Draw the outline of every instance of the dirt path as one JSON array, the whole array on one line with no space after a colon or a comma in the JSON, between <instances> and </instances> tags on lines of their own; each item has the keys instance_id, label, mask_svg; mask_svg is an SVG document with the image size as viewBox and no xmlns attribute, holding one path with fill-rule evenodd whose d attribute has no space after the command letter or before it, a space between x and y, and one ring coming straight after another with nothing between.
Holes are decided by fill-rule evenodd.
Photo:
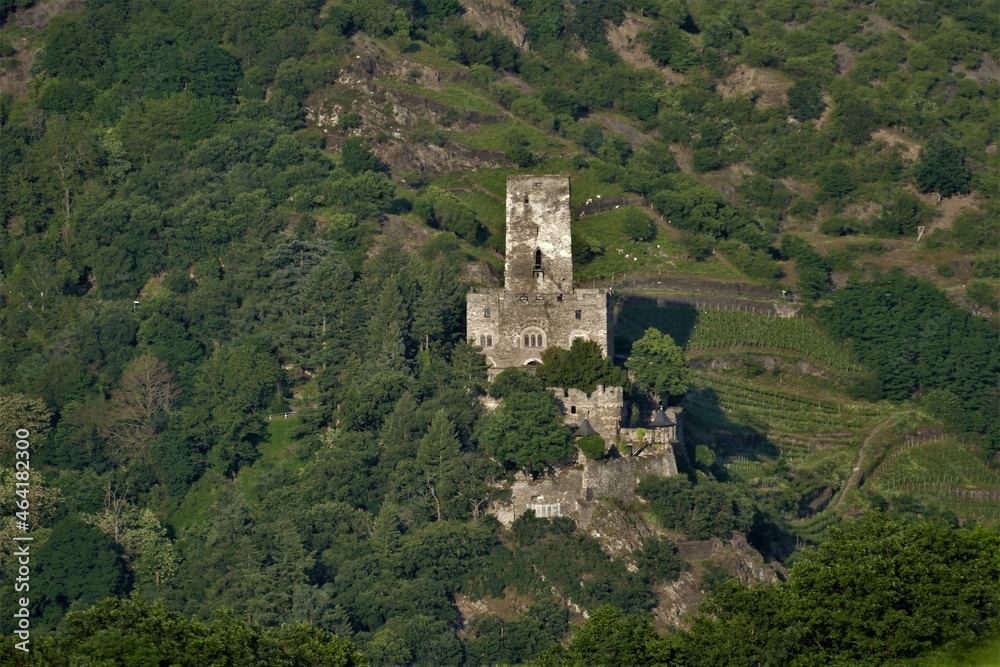
<instances>
[{"instance_id":1,"label":"dirt path","mask_svg":"<svg viewBox=\"0 0 1000 667\"><path fill-rule=\"evenodd\" d=\"M887 418L874 427L865 440L859 452L857 459L850 475L841 490L833 509L839 511L844 500L849 490L858 486L861 477L861 473L864 460L870 453L870 444L875 435L881 431L884 427L892 422L903 413L895 412L890 414Z\"/></svg>"}]
</instances>

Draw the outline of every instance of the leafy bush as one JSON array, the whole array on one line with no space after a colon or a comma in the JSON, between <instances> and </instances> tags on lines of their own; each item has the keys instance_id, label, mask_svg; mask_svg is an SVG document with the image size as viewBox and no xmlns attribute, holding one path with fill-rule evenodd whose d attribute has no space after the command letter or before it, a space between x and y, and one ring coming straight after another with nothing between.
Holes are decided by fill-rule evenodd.
<instances>
[{"instance_id":1,"label":"leafy bush","mask_svg":"<svg viewBox=\"0 0 1000 667\"><path fill-rule=\"evenodd\" d=\"M793 117L801 122L820 117L825 109L825 105L820 88L813 81L799 80L788 89L788 102Z\"/></svg>"},{"instance_id":2,"label":"leafy bush","mask_svg":"<svg viewBox=\"0 0 1000 667\"><path fill-rule=\"evenodd\" d=\"M830 236L846 236L860 234L863 228L863 224L855 218L842 216L831 216L820 224L820 232L825 235Z\"/></svg>"},{"instance_id":3,"label":"leafy bush","mask_svg":"<svg viewBox=\"0 0 1000 667\"><path fill-rule=\"evenodd\" d=\"M655 583L672 582L678 579L682 570L687 567L686 561L679 555L677 547L670 539L660 536L649 536L643 542L642 549L635 553L635 560L641 571Z\"/></svg>"},{"instance_id":4,"label":"leafy bush","mask_svg":"<svg viewBox=\"0 0 1000 667\"><path fill-rule=\"evenodd\" d=\"M614 366L612 359L603 356L600 346L595 341L575 338L569 350L552 346L542 352L542 364L536 367L537 377L549 386L568 388L576 388L589 393L593 391L597 385L612 386L624 386L627 382L627 377L621 369Z\"/></svg>"},{"instance_id":5,"label":"leafy bush","mask_svg":"<svg viewBox=\"0 0 1000 667\"><path fill-rule=\"evenodd\" d=\"M355 128L360 127L362 123L362 118L359 112L349 111L340 115L338 125L339 129L346 131Z\"/></svg>"},{"instance_id":6,"label":"leafy bush","mask_svg":"<svg viewBox=\"0 0 1000 667\"><path fill-rule=\"evenodd\" d=\"M576 444L585 455L592 460L597 461L603 459L605 455L605 451L606 447L604 439L599 435L593 435L580 438L576 440Z\"/></svg>"},{"instance_id":7,"label":"leafy bush","mask_svg":"<svg viewBox=\"0 0 1000 667\"><path fill-rule=\"evenodd\" d=\"M968 192L971 174L965 164L965 152L943 135L935 135L920 151L917 163L914 167L913 175L918 188L923 192L935 191L942 197L948 197L955 194Z\"/></svg>"},{"instance_id":8,"label":"leafy bush","mask_svg":"<svg viewBox=\"0 0 1000 667\"><path fill-rule=\"evenodd\" d=\"M654 221L646 214L641 209L630 207L625 210L621 224L623 233L629 238L634 241L641 242L648 242L655 238L656 232L656 226Z\"/></svg>"},{"instance_id":9,"label":"leafy bush","mask_svg":"<svg viewBox=\"0 0 1000 667\"><path fill-rule=\"evenodd\" d=\"M651 475L641 482L636 492L650 502L658 518L666 528L679 530L696 539L703 539L713 536L728 537L733 530L746 531L753 525L755 511L752 501L741 494L737 487L716 482L704 481L694 486L686 477L678 476L664 478Z\"/></svg>"}]
</instances>

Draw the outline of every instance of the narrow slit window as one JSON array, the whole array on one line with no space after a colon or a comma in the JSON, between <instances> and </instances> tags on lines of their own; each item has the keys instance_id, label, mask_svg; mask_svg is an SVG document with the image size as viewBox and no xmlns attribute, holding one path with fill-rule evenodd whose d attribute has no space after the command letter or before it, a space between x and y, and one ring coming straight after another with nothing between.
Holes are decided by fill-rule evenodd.
<instances>
[{"instance_id":1,"label":"narrow slit window","mask_svg":"<svg viewBox=\"0 0 1000 667\"><path fill-rule=\"evenodd\" d=\"M576 406L571 406L571 410L570 408L571 414L576 414L577 410L576 411Z\"/></svg>"},{"instance_id":2,"label":"narrow slit window","mask_svg":"<svg viewBox=\"0 0 1000 667\"><path fill-rule=\"evenodd\" d=\"M541 269L542 263L542 254L540 249L536 249L535 254L535 264L534 268L537 270Z\"/></svg>"},{"instance_id":3,"label":"narrow slit window","mask_svg":"<svg viewBox=\"0 0 1000 667\"><path fill-rule=\"evenodd\" d=\"M492 347L492 336L490 335L488 335L486 341L486 346L488 347Z\"/></svg>"},{"instance_id":4,"label":"narrow slit window","mask_svg":"<svg viewBox=\"0 0 1000 667\"><path fill-rule=\"evenodd\" d=\"M575 313L575 319L579 320L582 319L582 310L576 310Z\"/></svg>"},{"instance_id":5,"label":"narrow slit window","mask_svg":"<svg viewBox=\"0 0 1000 667\"><path fill-rule=\"evenodd\" d=\"M489 318L491 317L491 313L490 308L486 307L484 311L484 318Z\"/></svg>"},{"instance_id":6,"label":"narrow slit window","mask_svg":"<svg viewBox=\"0 0 1000 667\"><path fill-rule=\"evenodd\" d=\"M484 335L480 335L480 346L485 346L486 340Z\"/></svg>"}]
</instances>

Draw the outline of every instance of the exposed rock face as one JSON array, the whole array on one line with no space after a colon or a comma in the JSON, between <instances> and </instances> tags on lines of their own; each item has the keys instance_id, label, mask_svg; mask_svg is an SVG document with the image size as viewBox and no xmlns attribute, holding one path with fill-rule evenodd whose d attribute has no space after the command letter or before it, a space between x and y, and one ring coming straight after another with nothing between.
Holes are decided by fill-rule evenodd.
<instances>
[{"instance_id":1,"label":"exposed rock face","mask_svg":"<svg viewBox=\"0 0 1000 667\"><path fill-rule=\"evenodd\" d=\"M676 84L685 80L683 75L668 67L658 67L647 52L647 43L640 37L641 33L652 31L655 27L655 21L649 19L628 15L620 24L616 25L611 21L607 21L607 31L606 35L610 46L624 61L640 68L657 70L668 84Z\"/></svg>"},{"instance_id":2,"label":"exposed rock face","mask_svg":"<svg viewBox=\"0 0 1000 667\"><path fill-rule=\"evenodd\" d=\"M518 49L525 51L529 50L529 45L527 40L526 29L519 19L520 15L520 9L507 0L459 0L464 12L463 18L479 30L493 32L508 37Z\"/></svg>"},{"instance_id":3,"label":"exposed rock face","mask_svg":"<svg viewBox=\"0 0 1000 667\"><path fill-rule=\"evenodd\" d=\"M484 125L502 122L503 116L472 111L460 111L422 95L411 92L410 85L431 91L443 89L450 76L426 65L390 55L378 44L360 38L337 79L338 91L336 97L318 93L308 98L305 110L309 124L325 131L327 148L337 149L346 136L337 126L345 112L358 112L363 124L349 133L374 138L372 149L376 156L389 167L396 178L405 170L412 169L428 175L481 168L496 168L509 163L500 152L472 149L450 140L440 129L470 132Z\"/></svg>"},{"instance_id":4,"label":"exposed rock face","mask_svg":"<svg viewBox=\"0 0 1000 667\"><path fill-rule=\"evenodd\" d=\"M779 107L788 103L787 91L792 85L791 81L774 72L740 64L718 87L719 92L725 97L740 94L746 95L756 92L759 96L756 101L756 106L762 109Z\"/></svg>"},{"instance_id":5,"label":"exposed rock face","mask_svg":"<svg viewBox=\"0 0 1000 667\"><path fill-rule=\"evenodd\" d=\"M717 538L695 541L676 540L679 553L690 565L690 569L681 573L679 580L656 587L661 603L652 611L659 625L681 628L689 628L691 617L705 597L702 580L707 564L711 563L746 585L774 582L785 575L783 568L766 563L758 551L747 543L745 536L740 533L734 533L726 543Z\"/></svg>"}]
</instances>

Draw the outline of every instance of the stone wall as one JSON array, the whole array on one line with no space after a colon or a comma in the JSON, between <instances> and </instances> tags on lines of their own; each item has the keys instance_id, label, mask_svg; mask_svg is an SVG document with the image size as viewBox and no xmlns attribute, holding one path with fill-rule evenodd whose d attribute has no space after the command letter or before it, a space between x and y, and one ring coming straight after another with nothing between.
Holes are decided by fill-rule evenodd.
<instances>
[{"instance_id":1,"label":"stone wall","mask_svg":"<svg viewBox=\"0 0 1000 667\"><path fill-rule=\"evenodd\" d=\"M650 474L668 476L677 474L675 455L671 446L657 447L655 452L634 457L630 456L602 461L593 461L581 455L576 466L558 469L554 474L534 480L520 474L512 487L511 502L493 505L489 511L507 526L530 509L539 517L565 516L574 519L582 529L590 525L599 498L612 497L627 500L636 498L635 489L639 482Z\"/></svg>"},{"instance_id":2,"label":"stone wall","mask_svg":"<svg viewBox=\"0 0 1000 667\"><path fill-rule=\"evenodd\" d=\"M573 428L579 427L586 418L593 428L607 441L612 443L619 438L619 428L623 415L623 389L619 387L606 387L600 385L590 394L577 389L551 388L557 403L562 411L566 424Z\"/></svg>"},{"instance_id":3,"label":"stone wall","mask_svg":"<svg viewBox=\"0 0 1000 667\"><path fill-rule=\"evenodd\" d=\"M570 190L569 180L566 176L512 176L507 179L506 217L505 287L515 294L534 292L554 294L567 294L573 291L572 253L571 248Z\"/></svg>"},{"instance_id":4,"label":"stone wall","mask_svg":"<svg viewBox=\"0 0 1000 667\"><path fill-rule=\"evenodd\" d=\"M576 337L596 341L605 355L614 355L613 344L609 322L614 318L610 292L606 290L578 290L564 295L536 294L518 296L503 288L471 290L467 296L467 335L470 343L482 346L489 366L499 368L517 367L540 362L542 350L551 346L569 348Z\"/></svg>"}]
</instances>

